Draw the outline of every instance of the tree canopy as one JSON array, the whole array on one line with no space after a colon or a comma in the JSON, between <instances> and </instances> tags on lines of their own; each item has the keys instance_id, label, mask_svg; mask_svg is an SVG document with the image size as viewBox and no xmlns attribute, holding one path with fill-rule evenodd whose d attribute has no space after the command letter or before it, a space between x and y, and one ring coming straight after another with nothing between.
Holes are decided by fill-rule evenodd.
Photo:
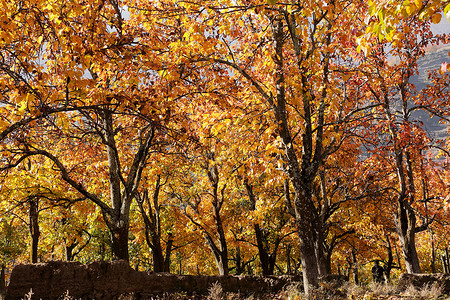
<instances>
[{"instance_id":1,"label":"tree canopy","mask_svg":"<svg viewBox=\"0 0 450 300\"><path fill-rule=\"evenodd\" d=\"M448 36L433 34L429 24L440 22L450 9L446 1L304 1L246 0L194 1L86 0L82 1L0 0L0 165L1 177L0 210L0 256L3 264L54 259L89 261L100 259L126 259L138 268L181 273L228 274L257 273L302 273L306 292L318 285L319 276L337 272L367 272L373 259L383 260L389 269L411 272L442 269L440 258L450 243L446 235L449 183L449 140L430 133L416 112L427 112L447 128L450 66L445 60L430 68L428 87L419 91L412 82L421 57L449 42Z\"/></svg>"}]
</instances>

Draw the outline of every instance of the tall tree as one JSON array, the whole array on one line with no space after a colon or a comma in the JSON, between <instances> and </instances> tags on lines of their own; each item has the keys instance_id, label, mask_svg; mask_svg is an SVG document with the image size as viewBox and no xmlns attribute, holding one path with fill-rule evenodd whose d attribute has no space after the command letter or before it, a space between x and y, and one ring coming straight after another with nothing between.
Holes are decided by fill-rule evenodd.
<instances>
[{"instance_id":1,"label":"tall tree","mask_svg":"<svg viewBox=\"0 0 450 300\"><path fill-rule=\"evenodd\" d=\"M396 230L401 243L408 273L421 273L415 239L416 233L425 229L428 224L424 223L419 227L417 223L416 201L418 196L416 175L419 171L417 163L421 161L423 152L429 145L429 140L420 122L415 122L413 112L424 107L416 104L414 99L418 96L414 86L410 81L417 67L418 59L424 55L424 48L444 40L443 36L433 36L428 23L421 21L416 17L412 17L403 21L399 28L402 32L404 38L400 41L374 43L372 50L368 54L367 59L373 67L370 71L366 69L370 74L364 73L371 79L366 86L372 95L375 103L380 103L379 109L373 125L381 129L382 133L375 138L381 140L378 150L383 151L388 151L392 157L392 167L395 171L397 212L395 214Z\"/></svg>"},{"instance_id":2,"label":"tall tree","mask_svg":"<svg viewBox=\"0 0 450 300\"><path fill-rule=\"evenodd\" d=\"M145 45L138 45L132 41L141 34L125 20L123 16L125 9L115 1L104 2L56 3L44 1L38 3L14 1L6 5L7 26L2 29L1 83L7 90L2 95L2 141L3 171L21 164L28 157L40 155L50 160L68 186L98 206L111 233L112 249L115 258L128 259L128 233L130 206L138 189L149 151L153 144L158 131L168 122L170 110L165 104L166 95L154 91L161 82L157 72L160 67L155 59L148 59L152 55L142 50L152 51Z\"/></svg>"},{"instance_id":3,"label":"tall tree","mask_svg":"<svg viewBox=\"0 0 450 300\"><path fill-rule=\"evenodd\" d=\"M241 99L249 108L263 108L254 112L264 114L270 121L270 127L277 138L274 146L281 149L280 165L291 181L294 192L293 204L300 243L305 289L308 294L311 288L318 286L318 276L327 273L323 259L323 232L316 207L313 188L318 172L330 154L338 148L343 138L341 124L352 117L357 105L357 99L346 98L332 87L343 80L339 72L335 72L338 60L346 61L345 47L351 47L354 32L339 33L342 24L356 24L354 18L359 4L337 1L303 3L290 2L275 4L268 4L258 1L239 1L231 3L173 4L168 2L160 5L167 9L177 7L170 12L177 15L179 22L188 24L181 40L173 44L174 64L195 64L204 70L205 78L214 78L213 83L220 83L220 88L234 93L236 99ZM205 89L200 92L210 95L211 90ZM210 81L199 85L207 88Z\"/></svg>"},{"instance_id":4,"label":"tall tree","mask_svg":"<svg viewBox=\"0 0 450 300\"><path fill-rule=\"evenodd\" d=\"M247 178L244 178L243 183L246 190L249 201L250 211L254 214L252 219L256 219L252 222L254 233L254 237L258 251L259 259L263 275L273 275L275 270L278 255L283 239L290 235L293 231L286 230L290 217L285 206L278 206L273 204L271 208L263 209L261 208L262 204L258 205L260 211L257 211L257 206L259 197L256 193L254 186ZM274 197L281 199L283 196L276 195L276 191L265 193L264 197ZM273 201L273 203L277 203L282 202L279 200L277 201ZM262 215L264 217L258 217Z\"/></svg>"},{"instance_id":5,"label":"tall tree","mask_svg":"<svg viewBox=\"0 0 450 300\"><path fill-rule=\"evenodd\" d=\"M164 178L165 183L161 181L161 176L159 173L156 177L156 181L152 196L149 195L149 190L144 190L144 192L137 194L137 201L140 213L144 221L145 233L145 239L152 252L153 262L153 272L170 272L170 259L173 248L174 237L170 230L167 234L167 239L165 249L164 251L162 242L163 238L163 232L164 224L161 224L162 220L162 214L161 210L164 209L160 199L161 189L170 178Z\"/></svg>"}]
</instances>

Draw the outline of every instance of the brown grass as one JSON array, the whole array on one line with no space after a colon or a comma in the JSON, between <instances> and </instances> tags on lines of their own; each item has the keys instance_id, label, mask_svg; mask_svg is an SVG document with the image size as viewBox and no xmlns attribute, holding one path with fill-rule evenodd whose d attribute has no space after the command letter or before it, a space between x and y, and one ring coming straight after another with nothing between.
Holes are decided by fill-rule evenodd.
<instances>
[{"instance_id":1,"label":"brown grass","mask_svg":"<svg viewBox=\"0 0 450 300\"><path fill-rule=\"evenodd\" d=\"M311 297L307 298L303 292L301 285L297 283L286 286L279 294L251 295L244 295L233 293L225 293L221 285L218 283L213 284L209 289L207 295L189 296L181 293L177 293L139 299L166 300L267 300L271 299L278 300L309 300L313 299L322 300L376 300L380 299L399 300L450 300L450 295L443 295L443 287L437 283L420 288L411 286L403 291L399 291L395 285L387 284L372 283L365 285L356 285L349 282L341 286L333 283L322 283L319 288L313 290ZM118 300L133 300L138 299L132 294L119 296ZM65 294L61 295L60 300L75 300L75 298L70 296L68 291ZM32 289L21 300L30 300L34 299Z\"/></svg>"}]
</instances>

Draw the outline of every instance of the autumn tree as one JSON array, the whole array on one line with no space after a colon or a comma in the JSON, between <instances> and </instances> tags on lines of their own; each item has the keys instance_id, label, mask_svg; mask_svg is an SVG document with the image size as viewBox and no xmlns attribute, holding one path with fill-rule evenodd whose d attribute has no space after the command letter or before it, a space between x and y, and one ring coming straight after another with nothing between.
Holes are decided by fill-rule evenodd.
<instances>
[{"instance_id":1,"label":"autumn tree","mask_svg":"<svg viewBox=\"0 0 450 300\"><path fill-rule=\"evenodd\" d=\"M259 258L262 270L263 275L273 275L275 265L277 256L278 248L280 244L281 240L281 236L276 236L274 243L272 252L270 246L268 242L268 237L269 233L267 228L263 228L259 222L255 222L253 226L256 240L256 244L258 249L259 254ZM253 186L248 180L244 180L244 184L250 201L251 208L254 212L256 209L257 197L255 194Z\"/></svg>"},{"instance_id":2,"label":"autumn tree","mask_svg":"<svg viewBox=\"0 0 450 300\"><path fill-rule=\"evenodd\" d=\"M445 142L433 144L412 113L421 108L448 121L448 66L430 77L434 83L419 97L410 82L425 46L444 40L429 33L429 21L437 22L444 3L416 1L382 8L378 2L335 1L316 2L242 1L87 1L66 3L0 0L0 107L0 147L3 197L1 210L8 211L16 200L28 205L20 214L30 214L34 250L42 233L58 228L57 238L64 241L67 259L89 260L88 249L95 249L97 259L109 258L104 246L110 244L114 258L130 260L130 251L137 256L136 268L143 261L152 261L154 271L213 272L212 256L221 275L229 275L231 258L239 274L259 256L263 274L274 274L279 256L285 254L287 271L300 268L293 260L300 256L306 293L318 285L319 276L331 273L333 257L356 268L357 262L374 258L370 247L383 244L381 253L392 267L393 228L400 239L409 273L420 271L414 236L441 215L448 174L428 156L430 148L440 148L445 156L449 151ZM62 204L68 199L83 199L55 213L53 227L46 223L38 229L38 211L46 201ZM291 236L291 219L295 222L300 254ZM195 259L207 262L184 261L195 248ZM7 229L15 223L9 220L2 225ZM402 14L389 23L393 12ZM111 240L105 238L106 227ZM81 219L89 212L89 220Z\"/></svg>"},{"instance_id":3,"label":"autumn tree","mask_svg":"<svg viewBox=\"0 0 450 300\"><path fill-rule=\"evenodd\" d=\"M173 226L172 222L167 222L170 224L163 224L164 220L168 221L169 217L163 217L164 214L175 214L170 209L169 203L163 203L161 199L162 197L162 189L170 179L171 175L162 173L164 174L157 174L152 193L150 194L151 190L147 189L142 192L137 194L137 202L139 210L144 222L145 232L145 239L152 252L153 264L153 272L170 272L170 264L172 251L177 248L174 244L174 232L166 228L169 226ZM165 235L165 248L163 248L163 235Z\"/></svg>"},{"instance_id":4,"label":"autumn tree","mask_svg":"<svg viewBox=\"0 0 450 300\"><path fill-rule=\"evenodd\" d=\"M414 86L410 81L417 67L418 59L423 56L425 47L443 41L443 37L433 36L427 24L412 17L403 21L399 28L402 32L403 39L394 41L388 44L384 42L375 43L373 50L367 57L367 61L371 62L373 69L365 74L369 79L367 86L375 102L380 104L380 110L376 115L373 125L383 132L376 139L383 140L377 149L379 157L383 151L392 155L392 170L396 175L397 186L395 190L397 194L396 199L397 204L396 221L396 230L401 243L406 264L406 268L409 273L420 273L420 267L415 242L416 233L426 229L428 223L417 224L417 213L415 208L418 196L416 175L420 172L417 162L422 160L423 151L429 146L429 140L420 123L414 121L413 112L423 107L415 103L416 92Z\"/></svg>"},{"instance_id":5,"label":"autumn tree","mask_svg":"<svg viewBox=\"0 0 450 300\"><path fill-rule=\"evenodd\" d=\"M277 139L271 143L281 149L280 166L290 179L294 194L292 202L300 241L305 288L308 293L310 286L318 286L318 276L327 273L323 255L323 229L318 216L313 189L319 171L330 154L336 150L343 139L341 124L348 121L359 107L332 87L343 80L336 68L339 58L345 61L345 47L350 47L353 33L340 34L338 29L345 24L355 24L354 14L359 8L357 3L333 1L318 5L314 3L293 3L267 4L263 2L203 3L174 4L168 1L154 6L154 12L160 12L164 8L182 24L189 24L183 32L183 39L172 44L173 64L194 64L203 69L206 78L214 78L213 82L245 101L246 107L262 106L264 115L270 119L271 129ZM196 77L202 88L198 94L211 95L208 82ZM169 71L172 77L178 73Z\"/></svg>"},{"instance_id":6,"label":"autumn tree","mask_svg":"<svg viewBox=\"0 0 450 300\"><path fill-rule=\"evenodd\" d=\"M37 3L25 2L6 4L7 25L2 30L2 39L1 83L6 88L2 96L3 123L2 134L2 154L5 170L22 164L27 158L38 155L50 160L68 186L99 207L111 233L112 249L115 258L128 259L128 231L130 206L135 197L150 149L157 138L159 130L167 123L170 109L163 104L168 94L156 93L159 77L157 71L161 68L149 53L143 57L144 48L150 51L147 45L136 45L133 41L141 33L124 19L124 10L117 1L93 3L87 2L69 4L44 2ZM20 31L23 35L14 35ZM145 37L151 39L154 35Z\"/></svg>"}]
</instances>

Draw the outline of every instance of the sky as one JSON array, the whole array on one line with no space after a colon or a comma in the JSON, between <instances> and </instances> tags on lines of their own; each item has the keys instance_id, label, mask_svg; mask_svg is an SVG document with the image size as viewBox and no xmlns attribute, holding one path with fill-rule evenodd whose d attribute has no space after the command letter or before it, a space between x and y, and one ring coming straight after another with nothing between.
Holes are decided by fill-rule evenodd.
<instances>
[{"instance_id":1,"label":"sky","mask_svg":"<svg viewBox=\"0 0 450 300\"><path fill-rule=\"evenodd\" d=\"M450 23L446 18L442 18L441 22L438 24L432 24L431 28L435 34L450 34Z\"/></svg>"}]
</instances>

